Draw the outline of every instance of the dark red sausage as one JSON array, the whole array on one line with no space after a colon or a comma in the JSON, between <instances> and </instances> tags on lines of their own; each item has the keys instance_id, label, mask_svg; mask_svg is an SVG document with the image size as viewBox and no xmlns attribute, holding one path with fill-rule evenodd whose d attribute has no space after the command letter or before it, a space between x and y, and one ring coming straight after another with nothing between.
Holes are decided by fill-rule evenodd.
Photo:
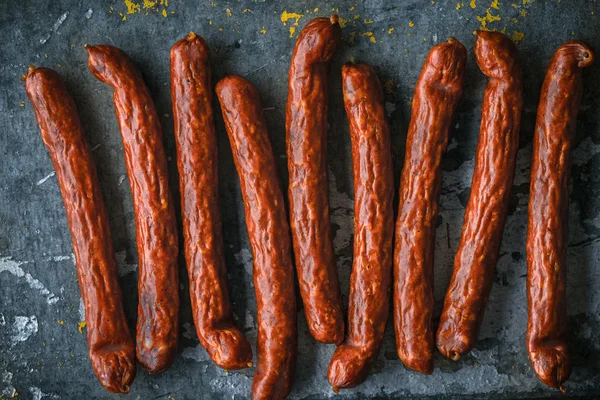
<instances>
[{"instance_id":1,"label":"dark red sausage","mask_svg":"<svg viewBox=\"0 0 600 400\"><path fill-rule=\"evenodd\" d=\"M344 103L350 126L354 183L354 254L349 301L348 320L348 330L344 343L336 349L329 367L328 378L334 390L356 386L364 381L379 353L388 317L392 266L393 210L392 202L394 194L393 169L390 148L390 137L381 84L374 71L369 65L347 63L342 69Z\"/></svg>"},{"instance_id":2,"label":"dark red sausage","mask_svg":"<svg viewBox=\"0 0 600 400\"><path fill-rule=\"evenodd\" d=\"M177 349L179 302L178 251L177 230L172 198L169 188L167 162L162 141L162 130L149 92L140 74L123 51L108 45L86 46L89 56L88 64L91 71L98 79L114 88L113 99L123 141L127 171L133 198L136 226L137 245L139 262L137 340L136 354L138 362L151 373L160 373L171 365Z\"/></svg>"},{"instance_id":3,"label":"dark red sausage","mask_svg":"<svg viewBox=\"0 0 600 400\"><path fill-rule=\"evenodd\" d=\"M218 169L217 146L213 117L211 75L208 44L200 37L191 33L171 47L171 88L177 152L177 161L179 172L185 255L188 272L192 311L199 339L215 363L224 369L238 369L252 366L252 353L250 344L234 324L226 282L226 269L223 252L222 232L218 193Z\"/></svg>"},{"instance_id":4,"label":"dark red sausage","mask_svg":"<svg viewBox=\"0 0 600 400\"><path fill-rule=\"evenodd\" d=\"M230 76L219 81L216 88L240 181L244 205L248 235L253 256L253 270L258 319L258 360L252 387L252 399L284 399L291 389L295 369L297 342L294 278L288 224L274 158L258 93L248 81L239 76Z\"/></svg>"},{"instance_id":5,"label":"dark red sausage","mask_svg":"<svg viewBox=\"0 0 600 400\"><path fill-rule=\"evenodd\" d=\"M454 269L447 293L437 333L437 347L442 354L454 360L467 353L475 346L492 285L495 267L498 259L504 224L508 209L518 147L523 91L521 67L516 59L517 52L514 43L505 35L499 32L478 31L474 50L478 66L488 79L483 101L479 140L469 201L466 208L462 233L454 264Z\"/></svg>"},{"instance_id":6,"label":"dark red sausage","mask_svg":"<svg viewBox=\"0 0 600 400\"><path fill-rule=\"evenodd\" d=\"M308 326L313 337L323 343L341 343L344 336L344 325L339 284L334 252L329 211L326 155L328 94L327 85L328 70L335 51L341 40L341 31L336 14L328 18L317 18L310 21L301 32L293 52L289 73L288 94L286 118L289 185L290 222L299 284Z\"/></svg>"},{"instance_id":7,"label":"dark red sausage","mask_svg":"<svg viewBox=\"0 0 600 400\"><path fill-rule=\"evenodd\" d=\"M527 241L527 262L528 266L527 285L529 313L527 335L527 347L533 368L539 379L547 385L565 391L563 384L571 374L571 363L567 342L567 315L565 294L568 206L568 189L572 144L574 140L577 113L582 93L582 68L593 64L594 54L590 47L579 41L568 41L557 50L548 68L542 88L535 129L529 203L529 217Z\"/></svg>"},{"instance_id":8,"label":"dark red sausage","mask_svg":"<svg viewBox=\"0 0 600 400\"><path fill-rule=\"evenodd\" d=\"M397 349L399 357L408 368L427 374L433 372L434 331L432 321L434 304L433 289L433 262L436 222L441 181L441 159L446 149L449 130L455 109L461 96L466 53L466 49L454 37L432 48L422 69L413 98L411 119L407 136L406 153L401 178L398 215L396 225L394 255L394 313Z\"/></svg>"},{"instance_id":9,"label":"dark red sausage","mask_svg":"<svg viewBox=\"0 0 600 400\"><path fill-rule=\"evenodd\" d=\"M71 234L81 293L85 307L90 359L96 375L107 391L127 394L135 376L135 357L133 341L124 315L115 259L108 221L93 159L74 103L59 75L52 69L30 67L24 79L27 92L35 111L42 138L53 162L64 203Z\"/></svg>"}]
</instances>

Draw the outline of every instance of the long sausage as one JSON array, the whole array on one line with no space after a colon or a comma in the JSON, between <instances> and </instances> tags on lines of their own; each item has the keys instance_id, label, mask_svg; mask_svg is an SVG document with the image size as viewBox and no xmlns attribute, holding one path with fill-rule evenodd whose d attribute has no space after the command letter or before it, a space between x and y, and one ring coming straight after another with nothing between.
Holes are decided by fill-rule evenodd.
<instances>
[{"instance_id":1,"label":"long sausage","mask_svg":"<svg viewBox=\"0 0 600 400\"><path fill-rule=\"evenodd\" d=\"M258 93L250 83L242 77L233 75L222 79L216 88L240 181L244 205L249 240L254 259L253 270L258 319L258 360L252 387L252 399L284 399L290 391L294 375L297 349L296 306L294 287L294 277L288 224L274 158Z\"/></svg>"},{"instance_id":2,"label":"long sausage","mask_svg":"<svg viewBox=\"0 0 600 400\"><path fill-rule=\"evenodd\" d=\"M401 178L398 215L396 224L394 254L394 311L397 351L401 360L408 368L427 374L433 372L434 333L432 322L434 304L433 289L433 263L436 221L441 180L441 158L445 151L453 115L461 95L466 55L466 48L453 37L447 41L436 46L430 51L419 77L413 99L411 119L407 136L406 153Z\"/></svg>"},{"instance_id":3,"label":"long sausage","mask_svg":"<svg viewBox=\"0 0 600 400\"><path fill-rule=\"evenodd\" d=\"M91 71L98 79L114 88L113 100L123 140L127 172L132 193L135 214L137 245L139 262L137 338L136 355L138 362L151 373L161 373L171 365L177 349L178 319L179 309L178 244L176 222L168 180L167 162L162 142L162 130L149 92L141 76L125 53L119 49L106 45L93 46L85 45L89 55L88 65Z\"/></svg>"},{"instance_id":4,"label":"long sausage","mask_svg":"<svg viewBox=\"0 0 600 400\"><path fill-rule=\"evenodd\" d=\"M474 50L478 66L488 79L483 101L481 123L470 197L466 208L462 233L454 264L454 269L447 293L437 333L437 347L443 355L457 361L462 354L468 353L475 345L493 282L494 271L498 258L504 225L508 209L518 147L523 91L521 68L516 58L517 51L513 42L505 35L499 32L478 31Z\"/></svg>"},{"instance_id":5,"label":"long sausage","mask_svg":"<svg viewBox=\"0 0 600 400\"><path fill-rule=\"evenodd\" d=\"M188 272L192 311L199 339L215 363L224 369L238 369L251 366L252 354L250 344L234 324L226 282L226 268L224 260L221 221L218 197L218 169L217 144L213 117L211 75L208 44L200 37L191 32L171 48L171 89L180 186L185 255Z\"/></svg>"},{"instance_id":6,"label":"long sausage","mask_svg":"<svg viewBox=\"0 0 600 400\"><path fill-rule=\"evenodd\" d=\"M567 315L565 294L568 205L568 187L572 145L574 140L577 113L582 93L582 68L593 64L594 54L590 47L579 41L567 41L556 51L548 68L542 88L535 129L530 189L528 234L527 239L527 262L528 266L527 285L529 315L527 334L527 348L534 371L540 380L547 385L564 391L563 384L571 374L571 362L567 344Z\"/></svg>"},{"instance_id":7,"label":"long sausage","mask_svg":"<svg viewBox=\"0 0 600 400\"><path fill-rule=\"evenodd\" d=\"M303 29L296 43L289 72L288 94L286 118L289 183L288 193L290 208L290 221L299 286L309 330L315 339L324 343L341 343L344 336L344 324L339 284L334 252L328 202L327 162L326 158L328 93L327 86L328 70L335 51L341 40L341 31L336 14L328 18L317 18L310 21Z\"/></svg>"},{"instance_id":8,"label":"long sausage","mask_svg":"<svg viewBox=\"0 0 600 400\"><path fill-rule=\"evenodd\" d=\"M388 317L392 266L393 206L394 191L390 136L381 84L374 71L369 65L347 63L342 69L344 103L350 126L354 185L354 254L348 310L348 330L344 343L336 349L329 367L328 377L334 391L356 386L365 380L379 353Z\"/></svg>"},{"instance_id":9,"label":"long sausage","mask_svg":"<svg viewBox=\"0 0 600 400\"><path fill-rule=\"evenodd\" d=\"M116 264L107 216L93 159L73 100L58 73L51 69L30 67L24 78L27 93L34 108L42 137L53 163L61 191L71 232L81 294L85 306L89 352L94 372L107 391L127 394L135 376L135 357L134 346L124 314Z\"/></svg>"}]
</instances>

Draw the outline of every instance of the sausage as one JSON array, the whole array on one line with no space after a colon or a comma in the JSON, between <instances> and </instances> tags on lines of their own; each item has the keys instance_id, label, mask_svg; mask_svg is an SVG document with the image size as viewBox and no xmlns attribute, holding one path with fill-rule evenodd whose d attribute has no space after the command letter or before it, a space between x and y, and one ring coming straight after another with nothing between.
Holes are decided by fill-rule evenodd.
<instances>
[{"instance_id":1,"label":"sausage","mask_svg":"<svg viewBox=\"0 0 600 400\"><path fill-rule=\"evenodd\" d=\"M374 71L369 65L346 63L342 69L344 103L350 127L354 184L354 255L348 311L348 331L343 344L336 349L328 370L329 381L336 392L341 388L355 387L364 381L378 355L382 343L389 310L391 275L392 269L393 203L394 191L390 136L381 84Z\"/></svg>"},{"instance_id":2,"label":"sausage","mask_svg":"<svg viewBox=\"0 0 600 400\"><path fill-rule=\"evenodd\" d=\"M466 209L460 243L455 257L453 274L449 284L437 333L437 347L442 354L451 359L458 360L462 354L466 354L475 346L493 281L494 271L498 258L504 225L508 209L518 147L521 112L523 101L523 88L521 68L516 58L517 52L514 43L505 35L499 32L478 31L474 50L478 66L488 79L483 101L480 131L470 196Z\"/></svg>"},{"instance_id":3,"label":"sausage","mask_svg":"<svg viewBox=\"0 0 600 400\"><path fill-rule=\"evenodd\" d=\"M226 269L223 251L222 231L218 193L218 169L217 144L213 117L211 75L208 44L203 39L192 32L176 43L171 50L171 85L174 123L180 186L185 256L188 272L192 311L199 339L215 363L224 369L238 369L251 366L252 354L250 344L234 324L226 282Z\"/></svg>"},{"instance_id":4,"label":"sausage","mask_svg":"<svg viewBox=\"0 0 600 400\"><path fill-rule=\"evenodd\" d=\"M593 64L594 54L589 46L581 42L572 40L566 42L556 51L548 68L541 92L534 135L533 156L530 187L528 233L526 242L528 271L527 280L528 309L527 348L534 372L544 384L565 391L563 384L571 374L571 363L567 342L567 315L565 295L569 175L572 145L574 140L577 113L582 93L582 68Z\"/></svg>"},{"instance_id":5,"label":"sausage","mask_svg":"<svg viewBox=\"0 0 600 400\"><path fill-rule=\"evenodd\" d=\"M218 82L216 89L241 186L249 240L253 256L253 271L258 317L258 360L252 386L252 399L284 399L291 389L295 369L297 345L296 306L294 287L294 279L288 223L274 158L258 93L249 81L239 76L231 75Z\"/></svg>"},{"instance_id":6,"label":"sausage","mask_svg":"<svg viewBox=\"0 0 600 400\"><path fill-rule=\"evenodd\" d=\"M136 239L139 259L137 339L136 356L139 363L152 374L164 371L172 364L177 347L179 303L178 250L178 237L173 203L169 189L167 161L163 147L161 126L149 92L141 76L127 55L119 49L106 45L93 46L85 45L89 55L88 65L90 70L98 79L114 88L113 100L124 146L126 166L133 199L136 228Z\"/></svg>"},{"instance_id":7,"label":"sausage","mask_svg":"<svg viewBox=\"0 0 600 400\"><path fill-rule=\"evenodd\" d=\"M332 57L341 40L341 29L336 14L328 18L315 18L304 27L295 45L289 72L288 95L286 117L289 187L288 192L292 238L300 290L309 329L313 337L320 342L340 344L344 337L344 324L340 291L332 237L328 198L327 163L327 116L328 102L327 77Z\"/></svg>"},{"instance_id":8,"label":"sausage","mask_svg":"<svg viewBox=\"0 0 600 400\"><path fill-rule=\"evenodd\" d=\"M432 322L434 304L433 289L433 263L436 221L441 180L441 158L446 149L449 130L454 112L461 95L466 57L466 48L453 37L446 42L441 43L431 49L419 77L413 98L411 119L407 136L405 159L400 182L398 214L396 223L394 253L394 318L398 356L408 368L427 374L433 372L434 333Z\"/></svg>"},{"instance_id":9,"label":"sausage","mask_svg":"<svg viewBox=\"0 0 600 400\"><path fill-rule=\"evenodd\" d=\"M106 213L96 170L75 104L59 74L51 69L30 67L24 79L28 96L34 108L42 137L53 163L66 210L66 214L71 233L81 294L85 306L89 352L94 372L106 390L118 393L128 393L135 376L135 350L123 309L121 290L118 281L117 267Z\"/></svg>"}]
</instances>

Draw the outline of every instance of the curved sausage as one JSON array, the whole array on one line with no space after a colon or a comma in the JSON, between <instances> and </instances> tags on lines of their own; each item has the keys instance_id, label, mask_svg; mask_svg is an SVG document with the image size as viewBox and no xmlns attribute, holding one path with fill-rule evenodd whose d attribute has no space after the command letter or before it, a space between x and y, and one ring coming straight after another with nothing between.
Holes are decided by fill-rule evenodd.
<instances>
[{"instance_id":1,"label":"curved sausage","mask_svg":"<svg viewBox=\"0 0 600 400\"><path fill-rule=\"evenodd\" d=\"M73 100L58 73L51 69L30 67L24 78L27 93L34 108L42 137L53 163L63 198L71 234L81 294L85 306L89 352L94 372L106 390L119 393L128 393L135 376L135 357L134 346L124 314L116 264L107 216L93 159Z\"/></svg>"},{"instance_id":2,"label":"curved sausage","mask_svg":"<svg viewBox=\"0 0 600 400\"><path fill-rule=\"evenodd\" d=\"M188 272L192 311L199 339L214 362L223 369L238 369L252 366L252 353L250 344L234 324L226 282L226 269L223 251L222 233L218 194L218 169L217 144L213 117L211 75L208 44L200 37L191 32L171 48L171 89L180 186L185 255Z\"/></svg>"},{"instance_id":3,"label":"curved sausage","mask_svg":"<svg viewBox=\"0 0 600 400\"><path fill-rule=\"evenodd\" d=\"M244 205L248 235L253 256L253 271L258 317L258 360L252 387L252 399L284 399L291 389L295 369L297 342L294 278L288 224L275 163L259 96L254 87L243 77L232 75L218 82L216 89L240 181Z\"/></svg>"},{"instance_id":4,"label":"curved sausage","mask_svg":"<svg viewBox=\"0 0 600 400\"><path fill-rule=\"evenodd\" d=\"M567 344L567 316L565 292L568 207L568 189L571 154L575 131L576 118L582 93L582 69L593 63L594 54L590 47L579 41L567 41L556 51L548 68L542 88L535 129L530 189L528 230L527 239L527 256L528 272L527 279L528 309L527 348L534 371L540 380L547 385L565 391L563 384L571 374L571 362Z\"/></svg>"},{"instance_id":5,"label":"curved sausage","mask_svg":"<svg viewBox=\"0 0 600 400\"><path fill-rule=\"evenodd\" d=\"M422 69L413 98L411 119L407 136L405 160L401 176L398 217L396 223L394 253L394 313L397 349L399 357L408 368L427 374L433 372L434 333L432 322L434 304L433 289L433 263L436 221L441 180L441 159L446 148L449 130L453 115L461 95L466 55L466 48L453 37L447 41L432 48Z\"/></svg>"},{"instance_id":6,"label":"curved sausage","mask_svg":"<svg viewBox=\"0 0 600 400\"><path fill-rule=\"evenodd\" d=\"M455 257L453 274L449 284L437 333L437 347L442 354L454 360L467 353L475 346L486 306L492 286L495 267L498 259L504 224L508 209L518 147L523 91L521 67L516 59L517 52L514 43L505 35L499 32L477 31L474 51L479 68L489 78L484 96L479 139L469 201L466 208L460 243Z\"/></svg>"},{"instance_id":7,"label":"curved sausage","mask_svg":"<svg viewBox=\"0 0 600 400\"><path fill-rule=\"evenodd\" d=\"M309 330L314 338L320 342L340 344L344 337L344 324L339 284L334 252L329 212L326 150L327 140L327 117L328 101L327 78L332 57L341 40L341 31L336 14L328 18L317 18L310 21L303 29L296 43L289 72L288 94L286 118L289 183L288 195L290 207L290 221L299 286Z\"/></svg>"},{"instance_id":8,"label":"curved sausage","mask_svg":"<svg viewBox=\"0 0 600 400\"><path fill-rule=\"evenodd\" d=\"M152 374L162 372L172 364L177 349L178 319L179 308L178 245L176 222L168 180L167 161L162 142L162 130L149 92L141 76L125 53L119 49L107 45L93 46L85 45L89 55L88 65L90 70L98 79L114 88L113 99L123 141L127 171L133 198L136 226L136 238L139 261L137 339L136 356L139 363Z\"/></svg>"},{"instance_id":9,"label":"curved sausage","mask_svg":"<svg viewBox=\"0 0 600 400\"><path fill-rule=\"evenodd\" d=\"M344 103L350 126L354 183L354 256L348 309L348 330L344 343L336 349L329 367L328 377L334 391L356 386L364 381L379 353L388 317L392 266L393 206L394 191L390 136L381 84L374 71L369 65L347 63L342 69Z\"/></svg>"}]
</instances>

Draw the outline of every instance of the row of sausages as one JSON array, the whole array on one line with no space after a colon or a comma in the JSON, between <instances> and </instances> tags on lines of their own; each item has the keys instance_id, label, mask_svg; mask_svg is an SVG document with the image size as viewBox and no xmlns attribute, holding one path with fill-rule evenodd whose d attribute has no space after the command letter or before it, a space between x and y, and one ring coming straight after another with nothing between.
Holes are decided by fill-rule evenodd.
<instances>
[{"instance_id":1,"label":"row of sausages","mask_svg":"<svg viewBox=\"0 0 600 400\"><path fill-rule=\"evenodd\" d=\"M454 361L474 348L493 280L514 173L523 98L522 74L513 42L502 33L478 31L474 49L477 64L487 79L472 186L452 275L436 336L433 324L433 258L442 162L453 114L461 96L467 51L454 37L430 50L416 85L399 192L398 212L394 229L394 191L390 136L381 84L369 65L346 63L342 69L344 106L349 120L354 184L354 254L346 325L344 319L333 246L327 195L327 72L342 35L337 16L311 20L300 33L292 56L286 116L287 139L289 222L258 92L241 76L227 76L215 85L240 182L251 249L258 318L258 360L252 387L253 399L280 399L286 397L292 386L296 361L297 335L293 253L308 328L317 342L338 344L327 373L334 391L355 386L365 380L379 352L389 312L391 292L398 356L408 368L431 375L435 348ZM166 370L174 360L178 338L178 238L173 201L169 189L161 128L149 91L127 54L113 46L87 46L90 72L114 89L113 99L123 141L127 171L133 197L139 264L139 304L135 346L124 316L113 248L95 166L73 101L59 75L51 69L31 67L23 79L59 180L71 231L81 291L86 311L90 359L101 384L111 392L127 392L135 376L135 359L151 374ZM252 347L234 323L227 289L218 190L217 153L208 44L192 32L171 48L171 87L183 225L184 246L193 316L199 339L216 365L228 370L252 367ZM566 339L565 276L566 220L570 153L582 87L581 69L593 63L593 51L584 43L569 40L554 53L543 84L535 131L527 243L529 317L526 344L535 373L545 384L562 389L571 369Z\"/></svg>"}]
</instances>

